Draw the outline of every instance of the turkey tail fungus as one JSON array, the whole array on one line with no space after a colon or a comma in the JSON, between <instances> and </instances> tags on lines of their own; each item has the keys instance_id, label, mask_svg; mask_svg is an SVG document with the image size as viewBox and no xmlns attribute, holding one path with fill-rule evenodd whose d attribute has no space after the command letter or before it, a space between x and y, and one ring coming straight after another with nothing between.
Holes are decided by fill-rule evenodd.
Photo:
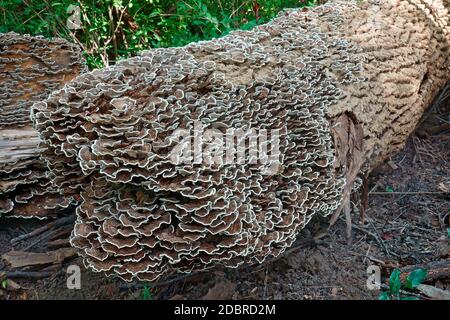
<instances>
[{"instance_id":1,"label":"turkey tail fungus","mask_svg":"<svg viewBox=\"0 0 450 320\"><path fill-rule=\"evenodd\" d=\"M248 31L235 31L222 38L190 44L184 47L148 50L136 57L121 61L115 66L81 75L43 101L34 105L32 119L47 148L43 153L52 173L54 183L68 196L81 196L70 244L80 249L86 265L95 270L117 275L126 280L153 281L168 272L188 272L207 268L218 263L232 268L247 262L261 262L269 257L276 257L292 244L298 232L315 215L330 215L344 205L359 173L366 172L402 147L424 111L449 78L449 24L448 1L434 0L386 0L382 1L332 1L308 10L287 10L272 21ZM268 150L279 149L278 159L255 163L254 154L246 152L243 161L230 162L215 156L224 141L216 137L238 132L278 132L261 145ZM181 131L190 135L181 145L177 137ZM201 158L184 153L192 144L195 152ZM228 149L233 160L239 148ZM244 144L247 149L255 141L250 138Z\"/></svg>"},{"instance_id":2,"label":"turkey tail fungus","mask_svg":"<svg viewBox=\"0 0 450 320\"><path fill-rule=\"evenodd\" d=\"M57 213L60 209L68 206L72 198L61 195L58 188L52 185L48 176L49 172L44 161L39 157L44 147L40 145L39 133L31 126L30 111L31 107L34 102L45 100L51 92L57 89L80 73L86 70L82 59L80 50L75 46L62 39L48 40L42 37L34 37L12 33L0 34L0 215L11 217L30 217L45 218Z\"/></svg>"}]
</instances>

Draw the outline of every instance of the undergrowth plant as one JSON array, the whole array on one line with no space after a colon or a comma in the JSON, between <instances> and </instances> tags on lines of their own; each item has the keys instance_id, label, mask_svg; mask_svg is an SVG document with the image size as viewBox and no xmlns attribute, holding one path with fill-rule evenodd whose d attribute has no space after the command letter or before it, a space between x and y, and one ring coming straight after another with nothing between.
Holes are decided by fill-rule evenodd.
<instances>
[{"instance_id":1,"label":"undergrowth plant","mask_svg":"<svg viewBox=\"0 0 450 320\"><path fill-rule=\"evenodd\" d=\"M5 277L5 279L2 279L0 282L0 288L3 289L7 289L8 285L8 281Z\"/></svg>"},{"instance_id":2,"label":"undergrowth plant","mask_svg":"<svg viewBox=\"0 0 450 320\"><path fill-rule=\"evenodd\" d=\"M143 300L153 300L153 296L150 287L145 285L142 289L141 291L140 298Z\"/></svg>"},{"instance_id":3,"label":"undergrowth plant","mask_svg":"<svg viewBox=\"0 0 450 320\"><path fill-rule=\"evenodd\" d=\"M154 47L162 47L181 46L194 41L205 40L225 35L234 29L250 29L255 26L266 22L276 16L278 12L286 8L312 6L321 0L78 0L1 0L0 5L0 32L12 31L35 35L39 34L48 37L62 37L79 44L84 51L90 69L114 64L117 60L131 56L142 50ZM69 29L66 21L74 15L78 15L81 22L80 29ZM80 9L75 12L69 9L72 5Z\"/></svg>"},{"instance_id":4,"label":"undergrowth plant","mask_svg":"<svg viewBox=\"0 0 450 320\"><path fill-rule=\"evenodd\" d=\"M407 289L411 290L418 287L426 278L427 274L427 270L423 268L418 268L409 273L405 281L403 283L400 277L401 273L399 269L395 269L391 274L389 280L389 290L382 292L379 297L379 300L416 300L419 298L410 294L406 291Z\"/></svg>"}]
</instances>

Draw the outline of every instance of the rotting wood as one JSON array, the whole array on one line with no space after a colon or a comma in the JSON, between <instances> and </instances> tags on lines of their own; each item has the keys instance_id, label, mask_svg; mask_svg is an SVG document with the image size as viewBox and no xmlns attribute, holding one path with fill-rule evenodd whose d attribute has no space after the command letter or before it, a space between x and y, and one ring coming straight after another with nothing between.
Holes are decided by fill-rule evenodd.
<instances>
[{"instance_id":1,"label":"rotting wood","mask_svg":"<svg viewBox=\"0 0 450 320\"><path fill-rule=\"evenodd\" d=\"M191 44L184 47L149 50L136 57L124 60L112 67L84 74L67 84L66 89L33 106L32 118L47 147L44 153L54 177L53 182L67 193L81 199L71 242L93 269L117 275L126 280L153 281L171 271L190 272L219 263L235 268L244 263L261 262L281 254L292 245L299 230L315 215L334 215L335 222L341 209L348 206L350 192L358 187L358 175L366 173L402 147L433 98L449 79L449 2L438 0L387 0L383 1L333 1L306 11L291 10L268 23L247 31L236 31L223 38ZM282 160L279 171L270 173L267 166L253 166L247 157L242 165L178 164L169 161L168 148L181 158L181 152L171 135L178 129L192 130L194 120L225 131L235 128L279 129Z\"/></svg>"},{"instance_id":2,"label":"rotting wood","mask_svg":"<svg viewBox=\"0 0 450 320\"><path fill-rule=\"evenodd\" d=\"M11 251L2 255L2 259L9 264L11 268L19 268L27 266L33 266L60 263L69 258L76 256L77 252L76 248L62 248L56 250L42 253L38 253L19 251Z\"/></svg>"}]
</instances>

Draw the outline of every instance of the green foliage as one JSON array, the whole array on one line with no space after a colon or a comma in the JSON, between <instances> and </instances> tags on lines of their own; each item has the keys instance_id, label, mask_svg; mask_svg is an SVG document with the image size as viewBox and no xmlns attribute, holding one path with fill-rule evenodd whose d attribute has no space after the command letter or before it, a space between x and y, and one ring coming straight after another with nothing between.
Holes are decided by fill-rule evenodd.
<instances>
[{"instance_id":1,"label":"green foliage","mask_svg":"<svg viewBox=\"0 0 450 320\"><path fill-rule=\"evenodd\" d=\"M250 29L255 26L266 22L276 16L278 12L286 8L312 6L319 0L82 0L78 1L72 0L1 0L0 5L0 32L14 31L19 33L40 34L49 37L63 37L81 45L85 53L88 64L91 68L106 66L112 64L117 60L131 56L142 50L154 47L163 47L182 46L193 41L205 40L225 35L236 29ZM66 23L68 18L74 15L68 11L69 5L77 5L80 9L81 29L73 30L67 28Z\"/></svg>"},{"instance_id":2,"label":"green foliage","mask_svg":"<svg viewBox=\"0 0 450 320\"><path fill-rule=\"evenodd\" d=\"M8 281L7 279L3 279L1 282L0 287L4 289L7 289L8 285Z\"/></svg>"},{"instance_id":3,"label":"green foliage","mask_svg":"<svg viewBox=\"0 0 450 320\"><path fill-rule=\"evenodd\" d=\"M386 291L385 291L381 293L379 297L379 300L391 300L390 297L390 293Z\"/></svg>"},{"instance_id":4,"label":"green foliage","mask_svg":"<svg viewBox=\"0 0 450 320\"><path fill-rule=\"evenodd\" d=\"M14 31L18 33L29 34L35 35L40 34L50 37L59 35L58 32L62 30L60 25L64 26L65 22L69 15L65 12L70 4L77 4L77 1L71 0L61 0L57 1L41 0L2 0L0 3L0 32L5 32Z\"/></svg>"},{"instance_id":5,"label":"green foliage","mask_svg":"<svg viewBox=\"0 0 450 320\"><path fill-rule=\"evenodd\" d=\"M399 269L395 269L391 274L390 278L389 279L389 285L390 293L393 295L398 295L400 291L401 287L401 285L400 274L401 274Z\"/></svg>"},{"instance_id":6,"label":"green foliage","mask_svg":"<svg viewBox=\"0 0 450 320\"><path fill-rule=\"evenodd\" d=\"M153 298L150 288L148 286L144 286L142 290L141 295L142 300L153 300Z\"/></svg>"},{"instance_id":7,"label":"green foliage","mask_svg":"<svg viewBox=\"0 0 450 320\"><path fill-rule=\"evenodd\" d=\"M400 277L401 273L399 269L395 269L391 274L389 278L389 290L381 292L378 300L391 300L395 299L400 300L418 300L418 297L410 295L404 292L405 289L413 289L420 285L426 278L427 274L427 270L422 268L418 268L409 273L406 280L404 284L402 282Z\"/></svg>"},{"instance_id":8,"label":"green foliage","mask_svg":"<svg viewBox=\"0 0 450 320\"><path fill-rule=\"evenodd\" d=\"M423 268L420 268L416 269L409 274L406 280L406 284L405 284L407 288L411 289L415 288L423 282L426 278L427 274L427 270Z\"/></svg>"}]
</instances>

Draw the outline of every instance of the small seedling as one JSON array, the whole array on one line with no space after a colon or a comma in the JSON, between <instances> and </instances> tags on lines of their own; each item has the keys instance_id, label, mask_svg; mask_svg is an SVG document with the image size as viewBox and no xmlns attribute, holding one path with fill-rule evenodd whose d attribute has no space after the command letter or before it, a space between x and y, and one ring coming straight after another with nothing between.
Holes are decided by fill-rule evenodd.
<instances>
[{"instance_id":1,"label":"small seedling","mask_svg":"<svg viewBox=\"0 0 450 320\"><path fill-rule=\"evenodd\" d=\"M405 293L404 289L413 289L418 287L426 278L427 274L427 270L423 268L419 268L412 271L407 277L405 282L403 284L400 278L400 269L395 269L391 274L389 280L389 291L384 291L379 295L379 300L418 300L418 298L409 294Z\"/></svg>"},{"instance_id":2,"label":"small seedling","mask_svg":"<svg viewBox=\"0 0 450 320\"><path fill-rule=\"evenodd\" d=\"M3 279L1 282L1 288L6 289L7 289L8 285L8 281L7 279Z\"/></svg>"},{"instance_id":3,"label":"small seedling","mask_svg":"<svg viewBox=\"0 0 450 320\"><path fill-rule=\"evenodd\" d=\"M152 294L150 290L150 287L146 286L144 286L142 290L141 295L142 300L153 300L153 298Z\"/></svg>"}]
</instances>

